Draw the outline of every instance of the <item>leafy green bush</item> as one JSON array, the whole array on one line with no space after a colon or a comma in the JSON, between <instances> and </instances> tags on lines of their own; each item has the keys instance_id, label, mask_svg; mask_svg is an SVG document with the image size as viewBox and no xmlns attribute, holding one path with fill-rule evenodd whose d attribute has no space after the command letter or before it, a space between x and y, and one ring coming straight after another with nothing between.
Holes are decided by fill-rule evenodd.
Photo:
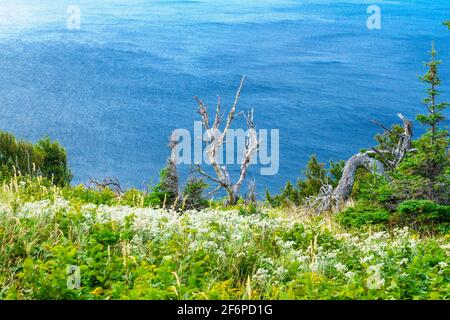
<instances>
[{"instance_id":1,"label":"leafy green bush","mask_svg":"<svg viewBox=\"0 0 450 320\"><path fill-rule=\"evenodd\" d=\"M403 200L418 198L427 199L442 204L448 204L450 196L450 177L449 173L450 163L449 148L450 144L449 133L444 126L446 120L445 111L450 104L446 102L438 102L439 93L438 88L441 83L439 75L439 66L441 62L436 59L437 53L433 42L431 53L431 60L424 64L429 67L427 71L420 79L429 85L427 92L427 97L422 101L426 106L426 113L417 115L416 118L421 124L427 128L427 132L418 139L414 141L412 147L416 150L407 155L398 168L397 180L402 181L406 194ZM421 183L409 185L408 182L412 180L419 181Z\"/></svg>"},{"instance_id":2,"label":"leafy green bush","mask_svg":"<svg viewBox=\"0 0 450 320\"><path fill-rule=\"evenodd\" d=\"M385 177L369 172L365 168L361 168L357 170L356 177L352 192L352 198L359 200L363 202L369 202L382 203L391 201L394 196L395 198L395 190L393 190L391 185Z\"/></svg>"},{"instance_id":3,"label":"leafy green bush","mask_svg":"<svg viewBox=\"0 0 450 320\"><path fill-rule=\"evenodd\" d=\"M45 138L34 144L24 141L18 141L12 134L0 131L0 178L4 180L12 177L16 175L43 176L54 182L53 183L58 186L65 186L69 185L72 178L72 174L68 166L67 155L65 149L56 141L52 142L49 138Z\"/></svg>"},{"instance_id":4,"label":"leafy green bush","mask_svg":"<svg viewBox=\"0 0 450 320\"><path fill-rule=\"evenodd\" d=\"M35 149L40 151L43 155L43 162L39 169L42 171L42 175L52 180L55 185L61 186L65 186L69 185L72 178L72 174L68 166L67 154L65 149L56 141L52 142L48 137L41 140L36 144Z\"/></svg>"},{"instance_id":5,"label":"leafy green bush","mask_svg":"<svg viewBox=\"0 0 450 320\"><path fill-rule=\"evenodd\" d=\"M32 175L43 164L44 158L42 153L36 150L33 144L23 141L17 141L15 137L12 134L0 131L0 155L1 171L2 177L10 177L14 175L14 173L18 173Z\"/></svg>"},{"instance_id":6,"label":"leafy green bush","mask_svg":"<svg viewBox=\"0 0 450 320\"><path fill-rule=\"evenodd\" d=\"M306 198L317 195L323 185L328 185L336 186L340 180L345 163L344 161L335 162L330 161L329 169L325 168L325 164L319 162L316 155L312 155L306 167L302 173L304 177L303 179L298 179L296 186L294 186L291 182L287 182L286 186L282 189L280 194L273 196L266 189L266 199L268 203L275 207L283 206L291 204L301 205Z\"/></svg>"},{"instance_id":7,"label":"leafy green bush","mask_svg":"<svg viewBox=\"0 0 450 320\"><path fill-rule=\"evenodd\" d=\"M408 200L401 203L398 208L399 214L406 215L410 218L416 219L420 221L450 222L450 206L440 205L430 200Z\"/></svg>"},{"instance_id":8,"label":"leafy green bush","mask_svg":"<svg viewBox=\"0 0 450 320\"><path fill-rule=\"evenodd\" d=\"M142 191L141 191L137 189L133 188L128 190L123 194L121 201L123 204L131 206L137 206L141 207L144 206L144 202L145 196Z\"/></svg>"},{"instance_id":9,"label":"leafy green bush","mask_svg":"<svg viewBox=\"0 0 450 320\"><path fill-rule=\"evenodd\" d=\"M430 200L407 200L398 205L398 211L392 220L394 224L408 226L423 234L447 234L450 230L450 206L444 205L440 205Z\"/></svg>"},{"instance_id":10,"label":"leafy green bush","mask_svg":"<svg viewBox=\"0 0 450 320\"><path fill-rule=\"evenodd\" d=\"M113 205L117 203L116 199L117 195L109 188L103 188L100 190L87 189L84 185L79 185L72 187L68 188L64 188L62 192L65 198L84 204L91 203L99 205Z\"/></svg>"},{"instance_id":11,"label":"leafy green bush","mask_svg":"<svg viewBox=\"0 0 450 320\"><path fill-rule=\"evenodd\" d=\"M280 194L273 196L270 194L269 190L266 190L266 199L269 204L274 207L286 206L290 204L299 204L302 202L301 201L298 190L293 186L291 182L287 182L284 188L282 189Z\"/></svg>"},{"instance_id":12,"label":"leafy green bush","mask_svg":"<svg viewBox=\"0 0 450 320\"><path fill-rule=\"evenodd\" d=\"M244 216L256 215L257 214L262 214L262 212L256 203L250 202L250 203L239 208L239 213Z\"/></svg>"},{"instance_id":13,"label":"leafy green bush","mask_svg":"<svg viewBox=\"0 0 450 320\"><path fill-rule=\"evenodd\" d=\"M390 214L387 210L380 208L374 207L369 204L365 203L358 203L355 207L349 208L342 212L337 215L337 220L343 225L349 227L360 227L365 225L369 225L384 224L388 222L390 218Z\"/></svg>"}]
</instances>

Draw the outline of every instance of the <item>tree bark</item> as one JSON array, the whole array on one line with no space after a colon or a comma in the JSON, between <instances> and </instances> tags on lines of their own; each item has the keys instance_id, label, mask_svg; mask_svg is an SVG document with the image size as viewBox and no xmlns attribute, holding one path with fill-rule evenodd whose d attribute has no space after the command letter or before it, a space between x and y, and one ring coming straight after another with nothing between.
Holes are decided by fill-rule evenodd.
<instances>
[{"instance_id":1,"label":"tree bark","mask_svg":"<svg viewBox=\"0 0 450 320\"><path fill-rule=\"evenodd\" d=\"M375 148L369 151L359 153L351 157L346 163L344 167L342 176L335 190L331 185L324 185L321 189L318 195L307 200L307 207L310 209L320 213L334 209L338 210L341 204L347 200L351 195L356 178L358 168L364 168L369 171L379 175L385 176L387 169L391 170L396 168L404 158L407 153L411 151L413 128L412 122L399 113L398 116L402 121L404 130L402 134L399 134L399 138L397 144L388 150L379 150ZM382 160L382 162L373 157L377 154ZM386 131L392 132L383 126ZM391 157L386 157L387 154Z\"/></svg>"},{"instance_id":2,"label":"tree bark","mask_svg":"<svg viewBox=\"0 0 450 320\"><path fill-rule=\"evenodd\" d=\"M198 112L202 119L202 123L208 134L207 147L206 155L215 173L215 177L208 174L198 165L196 170L208 179L216 183L227 192L227 205L235 205L239 197L241 187L247 175L248 167L253 157L258 150L259 146L258 134L255 129L255 125L253 121L253 110L248 113L247 119L248 131L243 152L244 156L241 164L239 177L235 184L232 182L226 166L219 163L218 158L221 146L225 143L226 134L236 116L236 107L239 100L244 81L244 76L241 80L240 85L237 91L234 102L228 114L226 122L222 133L219 129L222 116L221 113L221 101L219 96L216 112L212 126L210 124L209 115L205 104L197 97L195 97L199 107Z\"/></svg>"},{"instance_id":3,"label":"tree bark","mask_svg":"<svg viewBox=\"0 0 450 320\"><path fill-rule=\"evenodd\" d=\"M381 175L385 175L385 169L383 164L379 161L371 157L370 156L371 152L366 152L364 153L359 153L351 157L346 163L344 167L342 177L333 193L336 198L341 199L348 199L352 191L353 187L356 177L357 170L360 168L364 168L369 171Z\"/></svg>"},{"instance_id":4,"label":"tree bark","mask_svg":"<svg viewBox=\"0 0 450 320\"><path fill-rule=\"evenodd\" d=\"M374 158L373 155L377 154L384 158L388 166L393 169L397 167L409 151L411 151L411 141L413 133L413 127L412 122L399 113L398 116L402 121L404 130L400 136L396 146L391 150L378 150L373 147L373 151L367 151L363 153L359 153L351 157L346 163L344 167L342 176L336 188L333 192L333 196L337 199L341 200L347 200L351 194L356 177L356 173L359 168L364 168L369 171L382 176L386 175L386 169L384 164L380 161ZM383 154L391 154L394 160L388 160L383 157Z\"/></svg>"}]
</instances>

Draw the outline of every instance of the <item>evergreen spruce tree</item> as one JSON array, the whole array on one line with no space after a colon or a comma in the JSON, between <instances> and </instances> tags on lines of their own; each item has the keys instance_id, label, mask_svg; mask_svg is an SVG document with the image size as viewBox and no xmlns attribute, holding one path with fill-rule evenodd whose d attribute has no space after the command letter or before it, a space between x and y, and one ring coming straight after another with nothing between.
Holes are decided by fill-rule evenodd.
<instances>
[{"instance_id":1,"label":"evergreen spruce tree","mask_svg":"<svg viewBox=\"0 0 450 320\"><path fill-rule=\"evenodd\" d=\"M398 201L413 199L424 199L431 200L444 205L450 203L450 165L449 148L450 142L448 132L443 125L446 120L444 112L448 107L448 103L438 101L439 92L438 88L441 83L439 76L439 66L441 62L436 59L437 53L433 43L431 53L431 60L425 64L428 68L427 72L420 79L429 85L427 92L427 96L423 101L426 107L426 113L417 115L417 120L428 129L425 134L413 141L413 147L415 151L408 154L396 170L391 185L396 189L393 194Z\"/></svg>"},{"instance_id":2,"label":"evergreen spruce tree","mask_svg":"<svg viewBox=\"0 0 450 320\"><path fill-rule=\"evenodd\" d=\"M208 202L205 197L204 193L208 186L208 185L203 179L195 177L190 177L183 188L182 197L183 198L182 209L187 210L193 210L191 209L199 210L208 206Z\"/></svg>"},{"instance_id":3,"label":"evergreen spruce tree","mask_svg":"<svg viewBox=\"0 0 450 320\"><path fill-rule=\"evenodd\" d=\"M436 60L437 53L433 41L432 45L432 49L430 53L431 57L431 61L424 64L430 68L424 76L420 77L423 82L429 83L431 88L427 89L428 95L423 101L428 110L428 114L423 115L421 114L417 116L417 120L430 128L430 134L432 145L435 146L437 141L442 135L448 132L438 132L438 125L446 119L443 113L443 111L450 105L445 102L437 103L436 99L439 94L437 88L441 83L438 71L438 66L442 63Z\"/></svg>"},{"instance_id":4,"label":"evergreen spruce tree","mask_svg":"<svg viewBox=\"0 0 450 320\"><path fill-rule=\"evenodd\" d=\"M319 162L316 155L312 155L308 163L306 168L303 173L305 177L305 180L298 180L297 184L299 191L299 196L302 198L306 198L310 196L317 195L323 185L329 184L329 178L327 174L327 170L325 168L325 164Z\"/></svg>"},{"instance_id":5,"label":"evergreen spruce tree","mask_svg":"<svg viewBox=\"0 0 450 320\"><path fill-rule=\"evenodd\" d=\"M422 81L426 83L430 86L427 90L428 96L422 101L426 106L428 113L417 115L417 119L420 123L428 128L427 133L418 141L417 145L419 152L423 152L425 157L422 169L422 174L433 180L442 173L446 165L448 165L448 156L447 151L449 144L448 131L443 129L441 125L446 119L444 111L450 105L446 102L438 102L437 98L439 95L438 87L441 83L439 76L438 68L441 62L436 59L437 53L433 42L431 53L431 60L424 64L429 67L426 73L420 77Z\"/></svg>"},{"instance_id":6,"label":"evergreen spruce tree","mask_svg":"<svg viewBox=\"0 0 450 320\"><path fill-rule=\"evenodd\" d=\"M266 190L266 199L268 203L275 207L288 204L301 205L307 198L319 194L322 186L329 185L335 187L339 182L345 165L345 161L337 161L339 162L330 161L328 170L323 163L319 162L316 155L312 155L309 160L305 168L302 172L304 178L297 180L296 186L290 182L287 182L285 186L278 195L272 196L268 190Z\"/></svg>"}]
</instances>

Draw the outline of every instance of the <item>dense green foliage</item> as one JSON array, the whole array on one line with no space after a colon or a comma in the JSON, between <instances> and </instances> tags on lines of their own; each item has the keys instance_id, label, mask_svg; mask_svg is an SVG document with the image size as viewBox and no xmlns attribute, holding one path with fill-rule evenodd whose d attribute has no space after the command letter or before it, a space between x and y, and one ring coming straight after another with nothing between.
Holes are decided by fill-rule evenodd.
<instances>
[{"instance_id":1,"label":"dense green foliage","mask_svg":"<svg viewBox=\"0 0 450 320\"><path fill-rule=\"evenodd\" d=\"M439 94L437 88L441 83L439 76L438 67L441 62L435 59L437 53L433 44L431 54L431 61L425 64L429 68L425 75L421 77L422 81L426 83L430 86L427 90L428 95L423 101L426 106L428 113L417 115L417 120L422 124L428 128L428 132L416 143L419 153L423 156L414 173L429 178L433 183L450 165L450 160L448 154L449 141L448 132L439 126L447 119L443 112L448 108L449 104L445 102L437 103L437 98Z\"/></svg>"},{"instance_id":2,"label":"dense green foliage","mask_svg":"<svg viewBox=\"0 0 450 320\"><path fill-rule=\"evenodd\" d=\"M297 299L450 299L449 236L423 238L405 229L394 229L390 232L375 232L358 229L347 231L334 222L334 218L326 216L307 219L291 216L289 211L275 211L262 208L254 214L209 209L181 214L173 211L128 206L82 205L73 198L68 200L61 197L61 190L55 188L47 189L37 180L24 184L14 180L0 191L0 289L0 299ZM74 268L79 270L79 283L75 277ZM47 200L28 202L30 198Z\"/></svg>"},{"instance_id":3,"label":"dense green foliage","mask_svg":"<svg viewBox=\"0 0 450 320\"><path fill-rule=\"evenodd\" d=\"M72 178L72 173L68 166L67 154L64 148L56 141L52 142L49 137L41 140L36 144L35 149L43 155L43 161L41 165L42 166L38 166L38 170L40 170L43 176L53 181L53 183L59 186L64 186L69 185Z\"/></svg>"},{"instance_id":4,"label":"dense green foliage","mask_svg":"<svg viewBox=\"0 0 450 320\"><path fill-rule=\"evenodd\" d=\"M337 215L337 220L343 225L349 227L360 227L365 225L369 225L384 224L388 222L390 218L390 213L386 210L382 208L376 207L369 203L360 202L354 207L348 208Z\"/></svg>"},{"instance_id":5,"label":"dense green foliage","mask_svg":"<svg viewBox=\"0 0 450 320\"><path fill-rule=\"evenodd\" d=\"M176 167L174 163L170 160L168 160L167 166L160 171L160 180L156 185L151 188L151 192L149 194L146 198L146 204L155 207L166 207L175 206L179 199L178 194L178 176L176 172Z\"/></svg>"},{"instance_id":6,"label":"dense green foliage","mask_svg":"<svg viewBox=\"0 0 450 320\"><path fill-rule=\"evenodd\" d=\"M296 186L295 186L290 182L288 182L279 195L271 196L270 192L266 190L266 198L269 203L274 206L283 206L291 204L300 205L304 202L304 200L311 196L317 195L323 185L329 184L335 187L340 180L345 162L343 161L336 162L330 161L330 165L328 169L325 168L325 164L318 161L316 155L312 155L303 173L304 179L298 179Z\"/></svg>"},{"instance_id":7,"label":"dense green foliage","mask_svg":"<svg viewBox=\"0 0 450 320\"><path fill-rule=\"evenodd\" d=\"M186 183L183 190L182 194L183 204L182 209L191 210L204 208L208 206L208 202L204 194L209 185L202 179L195 177L191 177Z\"/></svg>"},{"instance_id":8,"label":"dense green foliage","mask_svg":"<svg viewBox=\"0 0 450 320\"><path fill-rule=\"evenodd\" d=\"M427 63L428 69L426 73L421 79L430 86L427 90L427 97L423 100L426 107L427 113L418 115L417 118L419 122L428 128L427 132L418 139L413 142L414 152L408 153L406 157L391 175L392 179L389 186L392 190L392 196L390 200L395 204L402 201L410 199L416 199L431 200L440 204L448 204L450 192L450 165L449 148L450 142L447 131L441 125L446 119L443 111L448 107L448 103L442 102L438 104L437 99L439 93L437 89L440 83L438 68L440 62L435 60L436 52L433 45L431 53L431 61Z\"/></svg>"},{"instance_id":9,"label":"dense green foliage","mask_svg":"<svg viewBox=\"0 0 450 320\"><path fill-rule=\"evenodd\" d=\"M176 166L169 160L167 166L161 170L159 182L154 186L150 188L150 192L144 196L144 203L146 206L155 207L170 208L180 210L184 210L201 209L207 206L208 202L204 194L209 185L203 179L192 176L186 182L182 190L179 189L179 179L176 170Z\"/></svg>"},{"instance_id":10,"label":"dense green foliage","mask_svg":"<svg viewBox=\"0 0 450 320\"><path fill-rule=\"evenodd\" d=\"M19 141L11 134L4 132L0 132L0 177L2 180L10 178L15 175L20 175L43 176L50 180L55 184L59 186L64 186L69 185L72 177L71 171L68 166L67 155L65 150L57 141L53 142L48 138L43 139L34 144L24 141Z\"/></svg>"},{"instance_id":11,"label":"dense green foliage","mask_svg":"<svg viewBox=\"0 0 450 320\"><path fill-rule=\"evenodd\" d=\"M448 103L436 101L439 94L437 88L440 83L438 68L440 62L435 60L436 52L433 45L431 53L431 60L426 65L428 69L425 75L421 77L422 81L428 84L427 95L424 101L427 113L418 115L417 120L423 125L427 127L427 132L412 142L413 151L408 153L399 166L390 171L387 179L362 170L359 174L353 193L353 197L357 202L356 207L377 207L384 211L389 212L390 216L386 216L385 222L390 225L407 225L420 231L448 233L449 229L450 201L450 165L448 132L441 125L446 119L443 111L448 107ZM395 125L390 131L376 137L380 145L396 145L401 128ZM342 222L353 225L365 219L361 217L355 217L357 222L350 222L344 219ZM351 213L359 211L351 209L348 214L350 219Z\"/></svg>"},{"instance_id":12,"label":"dense green foliage","mask_svg":"<svg viewBox=\"0 0 450 320\"><path fill-rule=\"evenodd\" d=\"M450 231L450 206L437 204L430 200L408 200L401 203L398 208L398 213L396 218L403 224L424 232L428 232L435 229L443 234L448 234Z\"/></svg>"}]
</instances>

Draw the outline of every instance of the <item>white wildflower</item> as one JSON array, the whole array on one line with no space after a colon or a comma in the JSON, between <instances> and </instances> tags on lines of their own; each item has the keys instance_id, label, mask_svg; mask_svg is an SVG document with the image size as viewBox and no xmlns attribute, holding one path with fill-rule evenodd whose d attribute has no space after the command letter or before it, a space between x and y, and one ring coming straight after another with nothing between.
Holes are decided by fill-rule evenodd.
<instances>
[{"instance_id":1,"label":"white wildflower","mask_svg":"<svg viewBox=\"0 0 450 320\"><path fill-rule=\"evenodd\" d=\"M274 275L278 278L280 279L284 278L288 271L288 270L281 266L280 266L274 271Z\"/></svg>"},{"instance_id":2,"label":"white wildflower","mask_svg":"<svg viewBox=\"0 0 450 320\"><path fill-rule=\"evenodd\" d=\"M310 268L311 272L317 272L319 268L319 266L317 262L312 263L310 264Z\"/></svg>"},{"instance_id":3,"label":"white wildflower","mask_svg":"<svg viewBox=\"0 0 450 320\"><path fill-rule=\"evenodd\" d=\"M373 258L374 260L374 256L372 255L367 256L362 258L360 258L360 263L363 264L368 262L372 260Z\"/></svg>"},{"instance_id":4,"label":"white wildflower","mask_svg":"<svg viewBox=\"0 0 450 320\"><path fill-rule=\"evenodd\" d=\"M349 271L345 273L345 277L347 277L349 281L352 281L354 278L356 274L354 272L350 271Z\"/></svg>"},{"instance_id":5,"label":"white wildflower","mask_svg":"<svg viewBox=\"0 0 450 320\"><path fill-rule=\"evenodd\" d=\"M443 249L446 253L447 256L450 256L450 243L446 244L440 245L441 249Z\"/></svg>"},{"instance_id":6,"label":"white wildflower","mask_svg":"<svg viewBox=\"0 0 450 320\"><path fill-rule=\"evenodd\" d=\"M408 258L404 258L402 259L398 262L396 263L401 266L403 265L406 265L409 261L409 259Z\"/></svg>"},{"instance_id":7,"label":"white wildflower","mask_svg":"<svg viewBox=\"0 0 450 320\"><path fill-rule=\"evenodd\" d=\"M445 269L448 267L448 264L445 262L442 261L438 263L438 265L440 269L440 273L442 273L444 270Z\"/></svg>"},{"instance_id":8,"label":"white wildflower","mask_svg":"<svg viewBox=\"0 0 450 320\"><path fill-rule=\"evenodd\" d=\"M339 262L334 265L334 266L337 271L342 273L346 271L347 269L347 267L343 264Z\"/></svg>"},{"instance_id":9,"label":"white wildflower","mask_svg":"<svg viewBox=\"0 0 450 320\"><path fill-rule=\"evenodd\" d=\"M263 283L268 279L269 275L269 271L266 269L261 268L259 269L258 269L254 275L253 274L252 280L258 283Z\"/></svg>"},{"instance_id":10,"label":"white wildflower","mask_svg":"<svg viewBox=\"0 0 450 320\"><path fill-rule=\"evenodd\" d=\"M384 285L385 281L381 276L381 270L382 264L378 264L376 265L372 265L367 268L367 272L369 276L368 276L366 281L366 285L368 289L377 290L381 289Z\"/></svg>"}]
</instances>

